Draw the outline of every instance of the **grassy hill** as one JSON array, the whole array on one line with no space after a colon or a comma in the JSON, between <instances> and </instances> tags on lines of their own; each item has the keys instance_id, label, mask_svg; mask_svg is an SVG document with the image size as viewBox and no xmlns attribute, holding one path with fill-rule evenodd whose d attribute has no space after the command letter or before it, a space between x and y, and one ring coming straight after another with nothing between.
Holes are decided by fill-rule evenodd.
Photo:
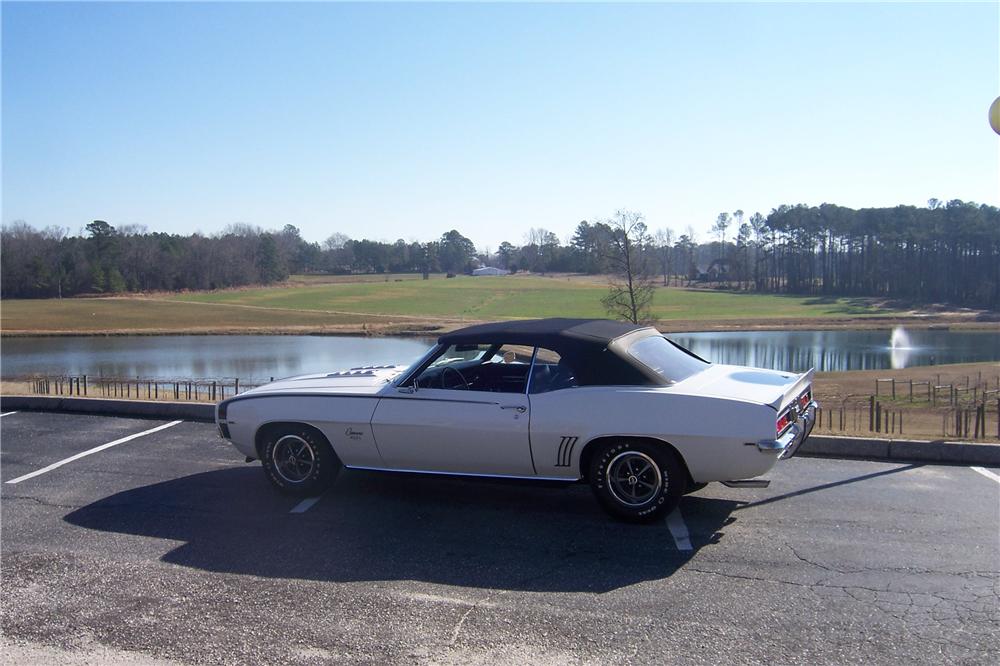
<instances>
[{"instance_id":1,"label":"grassy hill","mask_svg":"<svg viewBox=\"0 0 1000 666\"><path fill-rule=\"evenodd\" d=\"M364 330L398 331L456 326L469 321L560 316L571 317L606 317L600 301L608 286L602 278L566 276L544 277L520 275L497 277L420 278L412 276L360 277L295 276L286 286L148 296L3 301L1 311L3 334L49 333L268 332L358 332ZM839 320L856 322L863 318L899 316L904 313L876 308L862 300L813 298L670 288L657 288L651 313L667 331L711 326L713 322L726 322L735 327L747 324L780 326L789 321L835 324Z\"/></svg>"},{"instance_id":2,"label":"grassy hill","mask_svg":"<svg viewBox=\"0 0 1000 666\"><path fill-rule=\"evenodd\" d=\"M287 308L299 310L466 319L530 318L556 316L579 317L606 317L600 300L607 290L606 283L592 279L526 276L462 277L451 279L420 280L392 278L388 281L335 283L174 295L169 298L175 301ZM885 313L866 304L844 299L822 300L809 298L669 288L658 288L655 294L652 312L654 318L665 321L683 319L779 318L865 316Z\"/></svg>"}]
</instances>

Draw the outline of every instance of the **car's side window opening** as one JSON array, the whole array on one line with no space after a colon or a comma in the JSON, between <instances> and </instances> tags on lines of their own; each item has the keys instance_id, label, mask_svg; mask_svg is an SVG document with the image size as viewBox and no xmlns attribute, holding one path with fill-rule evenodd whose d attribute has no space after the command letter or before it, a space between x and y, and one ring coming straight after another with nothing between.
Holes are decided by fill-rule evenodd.
<instances>
[{"instance_id":1,"label":"car's side window opening","mask_svg":"<svg viewBox=\"0 0 1000 666\"><path fill-rule=\"evenodd\" d=\"M575 370L569 360L552 350L539 347L537 349L529 386L529 393L535 394L570 388L578 386Z\"/></svg>"},{"instance_id":2,"label":"car's side window opening","mask_svg":"<svg viewBox=\"0 0 1000 666\"><path fill-rule=\"evenodd\" d=\"M418 388L427 388L512 393L525 393L533 348L523 346L485 343L481 344L454 344L444 349L414 380Z\"/></svg>"}]
</instances>

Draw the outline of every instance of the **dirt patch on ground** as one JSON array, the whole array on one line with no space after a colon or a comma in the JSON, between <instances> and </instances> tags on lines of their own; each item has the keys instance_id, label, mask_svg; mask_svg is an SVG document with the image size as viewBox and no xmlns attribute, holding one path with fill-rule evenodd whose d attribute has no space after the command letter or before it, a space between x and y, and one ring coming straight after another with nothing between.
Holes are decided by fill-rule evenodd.
<instances>
[{"instance_id":1,"label":"dirt patch on ground","mask_svg":"<svg viewBox=\"0 0 1000 666\"><path fill-rule=\"evenodd\" d=\"M940 314L919 314L900 316L870 317L820 318L748 319L706 321L702 320L685 322L671 321L654 322L658 328L665 333L675 332L726 331L809 330L890 330L900 325L913 330L946 330L951 329L974 330L1000 330L1000 323L978 319L976 315L958 313Z\"/></svg>"},{"instance_id":2,"label":"dirt patch on ground","mask_svg":"<svg viewBox=\"0 0 1000 666\"><path fill-rule=\"evenodd\" d=\"M821 422L817 429L819 433L909 438L990 441L1000 441L998 414L1000 407L1000 363L991 362L917 367L905 369L818 373L814 382L814 393L822 408ZM880 431L873 433L873 420ZM873 398L877 412L872 411ZM977 419L980 424L977 438Z\"/></svg>"}]
</instances>

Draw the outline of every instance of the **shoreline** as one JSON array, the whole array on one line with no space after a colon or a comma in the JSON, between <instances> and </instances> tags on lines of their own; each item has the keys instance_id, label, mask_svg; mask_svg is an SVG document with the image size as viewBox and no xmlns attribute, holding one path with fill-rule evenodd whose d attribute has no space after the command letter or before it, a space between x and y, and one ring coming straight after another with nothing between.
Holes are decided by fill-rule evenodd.
<instances>
[{"instance_id":1,"label":"shoreline","mask_svg":"<svg viewBox=\"0 0 1000 666\"><path fill-rule=\"evenodd\" d=\"M43 337L119 337L146 336L301 335L327 337L433 337L462 327L482 323L486 320L447 321L425 320L399 323L364 322L360 323L328 326L264 326L176 328L159 327L155 328L75 330L29 329L8 330L0 327L0 338ZM658 329L667 334L676 333L742 331L823 330L891 330L899 326L912 330L933 330L1000 331L1000 321L987 321L966 316L946 315L918 315L914 316L865 317L826 319L819 318L679 321L663 320L652 322Z\"/></svg>"}]
</instances>

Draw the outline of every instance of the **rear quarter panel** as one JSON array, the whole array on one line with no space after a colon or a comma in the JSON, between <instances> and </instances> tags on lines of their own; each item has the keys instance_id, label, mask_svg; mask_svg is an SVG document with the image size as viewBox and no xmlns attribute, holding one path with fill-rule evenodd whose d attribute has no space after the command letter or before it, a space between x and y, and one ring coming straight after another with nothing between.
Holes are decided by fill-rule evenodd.
<instances>
[{"instance_id":1,"label":"rear quarter panel","mask_svg":"<svg viewBox=\"0 0 1000 666\"><path fill-rule=\"evenodd\" d=\"M770 407L745 401L671 393L669 388L619 387L578 387L531 396L531 447L537 475L576 478L580 473L580 457L587 443L603 436L650 437L670 443L683 457L694 481L703 482L749 478L766 473L776 462L777 454L760 452L755 445L759 439L774 438L775 412Z\"/></svg>"}]
</instances>

